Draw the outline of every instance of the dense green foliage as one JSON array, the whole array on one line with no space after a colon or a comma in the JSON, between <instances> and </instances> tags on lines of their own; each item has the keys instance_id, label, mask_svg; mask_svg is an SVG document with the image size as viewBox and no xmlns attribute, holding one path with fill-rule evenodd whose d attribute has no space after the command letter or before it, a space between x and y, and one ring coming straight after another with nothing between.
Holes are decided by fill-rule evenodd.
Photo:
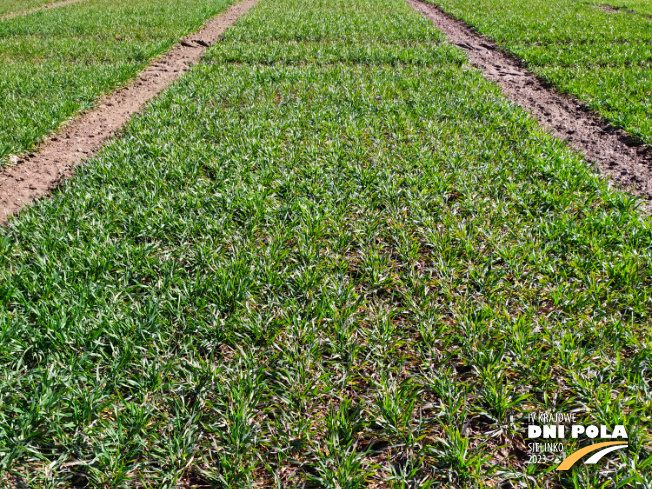
<instances>
[{"instance_id":1,"label":"dense green foliage","mask_svg":"<svg viewBox=\"0 0 652 489\"><path fill-rule=\"evenodd\" d=\"M446 487L495 487L504 479L529 487L596 487L610 479L618 488L649 480L652 461L644 418L652 415L650 398L651 224L636 210L637 200L615 190L588 169L582 159L546 133L465 62L462 54L401 0L263 0L192 70L129 125L124 135L87 163L55 196L23 211L0 235L0 468L5 482L33 487L173 487L176 483L229 487ZM573 411L586 421L628 424L630 447L604 467L584 466L560 477L553 464L529 465L524 449L525 414L534 410Z\"/></svg>"},{"instance_id":2,"label":"dense green foliage","mask_svg":"<svg viewBox=\"0 0 652 489\"><path fill-rule=\"evenodd\" d=\"M180 0L173 2L165 0L86 0L80 3L28 15L0 22L0 161L9 154L17 154L30 149L46 135L77 112L90 108L98 96L129 80L153 57L163 52L184 35L194 30L207 19L227 6L231 0Z\"/></svg>"},{"instance_id":3,"label":"dense green foliage","mask_svg":"<svg viewBox=\"0 0 652 489\"><path fill-rule=\"evenodd\" d=\"M652 21L643 13L650 13L652 2L631 0L598 1L593 3L581 0L426 0L441 7L447 12L471 24L481 33L496 40L501 47L525 61L529 69L563 91L576 96L612 123L623 128L648 143L652 143ZM608 12L598 7L600 3L635 9L634 11Z\"/></svg>"}]
</instances>

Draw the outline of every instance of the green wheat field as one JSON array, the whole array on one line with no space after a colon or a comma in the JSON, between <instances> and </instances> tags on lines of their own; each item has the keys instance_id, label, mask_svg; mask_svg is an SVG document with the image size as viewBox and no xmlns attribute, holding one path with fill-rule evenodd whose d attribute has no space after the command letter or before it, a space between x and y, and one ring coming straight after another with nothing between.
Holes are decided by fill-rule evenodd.
<instances>
[{"instance_id":1,"label":"green wheat field","mask_svg":"<svg viewBox=\"0 0 652 489\"><path fill-rule=\"evenodd\" d=\"M0 487L13 488L652 488L652 222L638 199L611 184L564 143L551 136L467 61L466 55L403 0L261 0L208 50L204 59L130 121L125 131L84 163L60 188L0 226ZM148 62L230 5L227 0L87 0L0 21L0 159L30 150L65 121L135 76ZM558 89L579 98L607 120L645 142L652 142L652 1L603 0L623 9L612 13L582 0L427 0L469 23ZM580 464L570 472L555 471L559 461L531 462L527 447L527 414L545 411L571 413L590 424L626 425L629 446L597 465ZM0 14L40 5L36 0L0 0ZM569 439L568 454L581 445Z\"/></svg>"}]
</instances>

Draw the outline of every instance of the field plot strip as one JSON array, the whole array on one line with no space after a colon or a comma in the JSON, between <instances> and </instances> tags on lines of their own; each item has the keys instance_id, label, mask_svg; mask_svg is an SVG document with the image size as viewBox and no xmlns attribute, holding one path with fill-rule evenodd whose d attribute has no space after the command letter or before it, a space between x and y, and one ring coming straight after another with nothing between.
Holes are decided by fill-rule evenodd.
<instances>
[{"instance_id":1,"label":"field plot strip","mask_svg":"<svg viewBox=\"0 0 652 489\"><path fill-rule=\"evenodd\" d=\"M436 27L446 34L450 42L465 50L472 64L481 69L489 80L497 82L508 97L531 113L558 138L568 141L573 148L581 153L604 173L611 176L613 180L648 201L652 200L652 154L648 146L637 141L622 130L617 129L596 116L580 102L545 86L536 76L523 68L522 63L501 51L494 42L476 33L463 22L450 16L437 7L417 0L407 0L413 8L432 20Z\"/></svg>"},{"instance_id":2,"label":"field plot strip","mask_svg":"<svg viewBox=\"0 0 652 489\"><path fill-rule=\"evenodd\" d=\"M7 20L24 15L28 15L28 14L42 10L44 10L61 7L75 3L77 3L84 0L65 0L57 2L53 2L37 7L16 12L12 12L4 15L0 15L0 21Z\"/></svg>"},{"instance_id":3,"label":"field plot strip","mask_svg":"<svg viewBox=\"0 0 652 489\"><path fill-rule=\"evenodd\" d=\"M131 116L140 111L145 104L177 79L203 56L207 47L218 40L222 33L255 4L258 0L243 0L210 20L202 30L187 37L160 59L154 62L135 80L128 86L118 90L100 102L96 108L75 119L70 125L41 145L39 150L24 157L13 165L0 170L0 224L6 222L6 218L34 199L44 195L55 187L61 180L72 173L76 164L99 148L105 141L122 129Z\"/></svg>"}]
</instances>

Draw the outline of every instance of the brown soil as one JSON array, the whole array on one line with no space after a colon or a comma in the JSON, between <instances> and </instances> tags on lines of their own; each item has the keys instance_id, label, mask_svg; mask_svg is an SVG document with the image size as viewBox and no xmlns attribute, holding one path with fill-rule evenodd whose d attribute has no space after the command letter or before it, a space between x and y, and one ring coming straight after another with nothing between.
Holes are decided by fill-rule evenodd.
<instances>
[{"instance_id":1,"label":"brown soil","mask_svg":"<svg viewBox=\"0 0 652 489\"><path fill-rule=\"evenodd\" d=\"M623 10L609 5L594 5L594 7L595 7L610 13L618 13L622 11Z\"/></svg>"},{"instance_id":2,"label":"brown soil","mask_svg":"<svg viewBox=\"0 0 652 489\"><path fill-rule=\"evenodd\" d=\"M121 130L132 115L140 111L146 103L162 91L200 60L208 46L218 41L222 33L256 4L258 0L244 0L231 6L224 12L210 19L202 30L187 37L146 69L128 86L120 89L99 101L96 108L74 119L58 133L48 138L35 153L13 158L11 164L0 171L0 224L6 223L7 218L35 199L43 196L55 188L65 178L72 174L76 165L90 155Z\"/></svg>"},{"instance_id":3,"label":"brown soil","mask_svg":"<svg viewBox=\"0 0 652 489\"><path fill-rule=\"evenodd\" d=\"M635 10L628 9L624 7L615 7L608 5L603 5L597 4L599 5L593 5L594 7L605 11L609 13L623 13L627 14L634 15L648 19L652 19L652 15L647 14L635 11Z\"/></svg>"},{"instance_id":4,"label":"brown soil","mask_svg":"<svg viewBox=\"0 0 652 489\"><path fill-rule=\"evenodd\" d=\"M6 20L17 17L29 14L37 11L55 8L60 7L71 4L79 2L83 0L65 0L63 1L50 3L42 6L22 11L14 12L0 16L0 20Z\"/></svg>"},{"instance_id":5,"label":"brown soil","mask_svg":"<svg viewBox=\"0 0 652 489\"><path fill-rule=\"evenodd\" d=\"M472 63L483 71L486 78L499 84L505 95L528 111L555 136L568 142L572 148L584 155L587 161L594 163L598 169L631 192L641 196L646 200L646 209L652 208L652 152L651 148L601 119L576 99L559 93L547 86L534 75L528 72L520 61L500 51L494 42L476 33L464 23L449 16L433 5L423 3L417 0L406 0L413 8L432 20L436 27L445 34L450 42L464 49Z\"/></svg>"}]
</instances>

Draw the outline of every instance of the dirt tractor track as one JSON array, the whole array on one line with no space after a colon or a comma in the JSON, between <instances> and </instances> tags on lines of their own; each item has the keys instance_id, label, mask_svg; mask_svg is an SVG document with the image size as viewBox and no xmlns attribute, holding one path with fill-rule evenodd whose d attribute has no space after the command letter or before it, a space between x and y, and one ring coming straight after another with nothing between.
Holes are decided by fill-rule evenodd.
<instances>
[{"instance_id":1,"label":"dirt tractor track","mask_svg":"<svg viewBox=\"0 0 652 489\"><path fill-rule=\"evenodd\" d=\"M0 16L0 21L7 20L39 11L43 10L47 10L64 6L80 2L81 0L64 0L62 1L49 3L45 5L26 10L15 12L13 12Z\"/></svg>"},{"instance_id":2,"label":"dirt tractor track","mask_svg":"<svg viewBox=\"0 0 652 489\"><path fill-rule=\"evenodd\" d=\"M482 70L486 78L499 84L506 96L532 114L540 123L559 139L568 141L572 148L581 153L604 174L633 193L644 197L648 203L652 200L652 153L647 145L638 141L623 131L615 128L597 116L581 102L569 96L564 95L549 87L523 67L522 63L500 50L494 42L476 33L463 22L453 18L435 6L415 0L407 0L413 8L432 20L436 27L444 33L450 42L465 50L472 64Z\"/></svg>"},{"instance_id":3,"label":"dirt tractor track","mask_svg":"<svg viewBox=\"0 0 652 489\"><path fill-rule=\"evenodd\" d=\"M161 92L201 59L207 47L218 41L222 33L256 4L257 0L245 0L231 6L228 10L214 17L198 32L189 36L148 67L128 86L120 89L99 102L96 108L74 119L58 133L45 141L37 151L13 160L12 164L0 171L0 224L35 199L42 197L57 187L60 182L72 174L76 165L99 148L109 139L119 133L131 116L141 111L145 104ZM413 8L427 17L445 34L450 42L465 50L472 64L481 70L488 79L499 84L506 96L532 114L540 123L558 138L566 141L604 174L631 192L641 196L648 202L652 202L652 153L649 147L604 121L574 98L558 93L525 69L520 61L501 51L494 42L476 33L464 23L449 16L435 6L415 0L406 0ZM47 5L43 8L72 3L67 1Z\"/></svg>"},{"instance_id":4,"label":"dirt tractor track","mask_svg":"<svg viewBox=\"0 0 652 489\"><path fill-rule=\"evenodd\" d=\"M209 20L203 29L187 37L160 58L154 61L130 84L99 101L96 108L74 119L58 133L48 138L36 152L25 155L0 172L0 223L6 222L7 218L32 201L49 193L64 179L72 174L76 165L99 148L109 139L119 133L131 116L139 112L145 105L199 61L209 46L218 41L223 32L256 4L258 0L243 0Z\"/></svg>"}]
</instances>

